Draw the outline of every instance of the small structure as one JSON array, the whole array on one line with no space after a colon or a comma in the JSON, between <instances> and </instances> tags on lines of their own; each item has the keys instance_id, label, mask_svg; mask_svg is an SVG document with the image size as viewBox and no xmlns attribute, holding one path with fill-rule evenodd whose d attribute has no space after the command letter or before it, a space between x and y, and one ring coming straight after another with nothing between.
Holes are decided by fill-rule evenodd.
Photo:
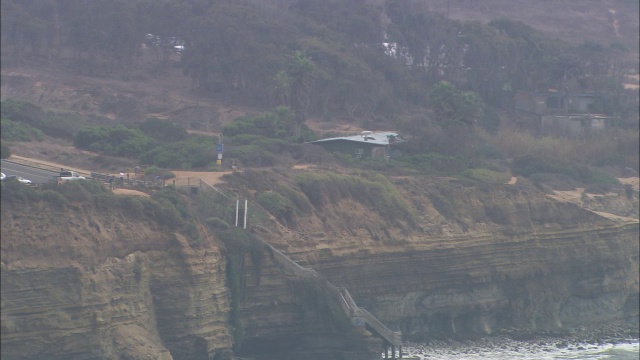
<instances>
[{"instance_id":1,"label":"small structure","mask_svg":"<svg viewBox=\"0 0 640 360\"><path fill-rule=\"evenodd\" d=\"M569 114L565 115L547 115L541 117L541 129L543 134L547 134L568 135L573 136L596 133L605 130L607 123L612 120L612 118L599 114Z\"/></svg>"},{"instance_id":2,"label":"small structure","mask_svg":"<svg viewBox=\"0 0 640 360\"><path fill-rule=\"evenodd\" d=\"M337 152L351 155L356 158L379 158L384 159L391 156L390 148L392 144L400 142L399 134L392 132L379 132L363 131L360 135L330 138L309 142L309 143L321 146L331 152Z\"/></svg>"},{"instance_id":3,"label":"small structure","mask_svg":"<svg viewBox=\"0 0 640 360\"><path fill-rule=\"evenodd\" d=\"M586 113L597 112L602 106L604 100L601 95L593 93L576 94L572 93L561 93L550 89L547 93L534 93L526 91L517 91L515 95L514 106L516 110L534 113L540 115L576 113Z\"/></svg>"}]
</instances>

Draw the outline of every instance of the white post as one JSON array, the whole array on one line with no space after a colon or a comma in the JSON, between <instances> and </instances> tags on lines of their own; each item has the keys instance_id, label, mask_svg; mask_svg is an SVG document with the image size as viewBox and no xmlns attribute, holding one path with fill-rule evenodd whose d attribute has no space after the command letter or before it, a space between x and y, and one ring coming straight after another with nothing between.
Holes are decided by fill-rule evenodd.
<instances>
[{"instance_id":1,"label":"white post","mask_svg":"<svg viewBox=\"0 0 640 360\"><path fill-rule=\"evenodd\" d=\"M244 215L244 229L246 229L247 218L248 206L248 201L246 198L245 202Z\"/></svg>"},{"instance_id":2,"label":"white post","mask_svg":"<svg viewBox=\"0 0 640 360\"><path fill-rule=\"evenodd\" d=\"M236 204L236 209L235 224L236 228L238 225L238 218L239 204L239 200L238 198Z\"/></svg>"}]
</instances>

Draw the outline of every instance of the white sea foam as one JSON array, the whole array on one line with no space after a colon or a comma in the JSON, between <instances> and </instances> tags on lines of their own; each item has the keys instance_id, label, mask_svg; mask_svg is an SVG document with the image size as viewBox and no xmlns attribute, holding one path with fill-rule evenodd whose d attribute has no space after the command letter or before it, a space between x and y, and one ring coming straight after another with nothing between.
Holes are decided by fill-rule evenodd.
<instances>
[{"instance_id":1,"label":"white sea foam","mask_svg":"<svg viewBox=\"0 0 640 360\"><path fill-rule=\"evenodd\" d=\"M504 337L490 337L478 340L461 342L452 342L433 345L406 343L403 349L403 359L418 360L474 360L479 359L502 360L549 360L572 359L604 359L617 360L638 359L640 354L638 339L630 339L622 343L613 344L567 343L560 339L549 338L530 341L519 341ZM384 352L381 357L384 359Z\"/></svg>"}]
</instances>

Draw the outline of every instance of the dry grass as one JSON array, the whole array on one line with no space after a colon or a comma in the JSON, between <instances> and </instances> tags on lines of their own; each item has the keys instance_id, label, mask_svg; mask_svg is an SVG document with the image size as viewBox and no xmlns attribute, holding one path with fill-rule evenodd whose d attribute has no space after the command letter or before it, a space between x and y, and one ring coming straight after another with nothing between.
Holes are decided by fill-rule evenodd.
<instances>
[{"instance_id":1,"label":"dry grass","mask_svg":"<svg viewBox=\"0 0 640 360\"><path fill-rule=\"evenodd\" d=\"M595 159L618 156L623 156L627 159L628 167L638 163L639 155L638 147L640 134L638 131L611 130L593 137L571 138L546 136L540 138L512 128L504 127L495 135L486 139L510 157L515 157L525 155L531 155L542 158L555 159L567 162L574 162L589 163Z\"/></svg>"}]
</instances>

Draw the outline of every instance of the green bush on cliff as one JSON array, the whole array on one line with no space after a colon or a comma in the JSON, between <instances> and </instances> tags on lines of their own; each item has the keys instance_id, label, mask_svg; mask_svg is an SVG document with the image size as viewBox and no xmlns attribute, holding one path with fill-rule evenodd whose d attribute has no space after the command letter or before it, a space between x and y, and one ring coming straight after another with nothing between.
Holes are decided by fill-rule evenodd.
<instances>
[{"instance_id":1,"label":"green bush on cliff","mask_svg":"<svg viewBox=\"0 0 640 360\"><path fill-rule=\"evenodd\" d=\"M351 198L377 212L390 222L405 221L415 226L417 216L414 209L407 203L396 188L387 178L380 174L368 174L360 176L344 175L329 173L323 174L305 173L296 177L295 181L310 201L315 207L320 208L329 203L335 203L342 199Z\"/></svg>"},{"instance_id":2,"label":"green bush on cliff","mask_svg":"<svg viewBox=\"0 0 640 360\"><path fill-rule=\"evenodd\" d=\"M206 223L214 228L224 230L228 230L230 226L227 222L219 218L215 217L212 217L205 220Z\"/></svg>"},{"instance_id":3,"label":"green bush on cliff","mask_svg":"<svg viewBox=\"0 0 640 360\"><path fill-rule=\"evenodd\" d=\"M425 172L448 174L455 174L465 169L468 165L464 157L459 155L448 155L432 152L427 153L407 156L397 158L396 161L407 164L420 171Z\"/></svg>"},{"instance_id":4,"label":"green bush on cliff","mask_svg":"<svg viewBox=\"0 0 640 360\"><path fill-rule=\"evenodd\" d=\"M83 180L76 181L67 181L60 185L51 187L51 189L55 190L62 194L68 201L86 204L93 204L96 195L110 193L110 191L100 184L96 182Z\"/></svg>"},{"instance_id":5,"label":"green bush on cliff","mask_svg":"<svg viewBox=\"0 0 640 360\"><path fill-rule=\"evenodd\" d=\"M272 191L268 191L260 194L256 197L257 202L271 214L279 220L289 224L294 223L294 216L295 212L294 207L291 202L287 198L276 192Z\"/></svg>"},{"instance_id":6,"label":"green bush on cliff","mask_svg":"<svg viewBox=\"0 0 640 360\"><path fill-rule=\"evenodd\" d=\"M585 165L581 165L559 160L559 159L544 157L538 157L531 155L523 155L515 158L512 165L512 170L514 174L529 177L535 174L543 173L560 174L567 176L578 182L585 184L599 184L605 186L616 186L620 185L619 181L614 177L603 171L591 168Z\"/></svg>"},{"instance_id":7,"label":"green bush on cliff","mask_svg":"<svg viewBox=\"0 0 640 360\"><path fill-rule=\"evenodd\" d=\"M281 185L274 190L289 200L293 205L297 214L302 214L306 215L311 214L313 210L313 206L305 194L296 189L291 188L290 186L285 185Z\"/></svg>"},{"instance_id":8,"label":"green bush on cliff","mask_svg":"<svg viewBox=\"0 0 640 360\"><path fill-rule=\"evenodd\" d=\"M506 183L510 179L509 175L504 173L493 171L488 169L480 168L474 168L472 169L468 169L463 172L464 176L477 181L491 183Z\"/></svg>"},{"instance_id":9,"label":"green bush on cliff","mask_svg":"<svg viewBox=\"0 0 640 360\"><path fill-rule=\"evenodd\" d=\"M0 198L3 203L25 202L37 200L39 196L38 192L33 188L25 185L21 183L16 179L8 178L0 182Z\"/></svg>"},{"instance_id":10,"label":"green bush on cliff","mask_svg":"<svg viewBox=\"0 0 640 360\"><path fill-rule=\"evenodd\" d=\"M0 158L2 159L6 159L10 157L12 155L10 147L5 143L0 143Z\"/></svg>"},{"instance_id":11,"label":"green bush on cliff","mask_svg":"<svg viewBox=\"0 0 640 360\"><path fill-rule=\"evenodd\" d=\"M47 190L43 190L40 194L40 198L44 200L45 201L57 206L62 207L66 206L69 202L66 197L65 197L60 193L56 191L49 189L45 189Z\"/></svg>"},{"instance_id":12,"label":"green bush on cliff","mask_svg":"<svg viewBox=\"0 0 640 360\"><path fill-rule=\"evenodd\" d=\"M240 318L240 303L243 298L243 294L242 290L243 286L242 280L243 276L242 270L243 266L243 260L241 256L236 254L228 254L227 257L226 269L227 279L227 286L229 290L230 300L229 322L230 330L234 340L234 349L239 349L242 345L244 337L244 327Z\"/></svg>"},{"instance_id":13,"label":"green bush on cliff","mask_svg":"<svg viewBox=\"0 0 640 360\"><path fill-rule=\"evenodd\" d=\"M24 142L35 141L42 141L45 135L39 130L27 124L17 122L2 118L0 121L0 136L3 140L12 141Z\"/></svg>"}]
</instances>

